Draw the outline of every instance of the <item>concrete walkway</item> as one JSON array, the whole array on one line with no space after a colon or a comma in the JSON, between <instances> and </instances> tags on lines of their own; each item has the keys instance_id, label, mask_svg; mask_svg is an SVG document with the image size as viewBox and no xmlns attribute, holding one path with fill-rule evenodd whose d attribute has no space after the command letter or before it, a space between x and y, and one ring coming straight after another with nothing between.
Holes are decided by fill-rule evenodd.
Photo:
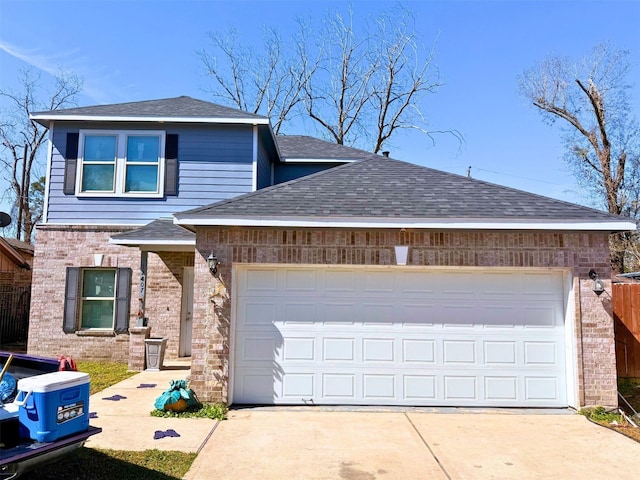
<instances>
[{"instance_id":1,"label":"concrete walkway","mask_svg":"<svg viewBox=\"0 0 640 480\"><path fill-rule=\"evenodd\" d=\"M86 446L92 448L138 451L153 449L189 452L199 452L218 422L210 419L187 419L152 417L148 414L154 409L154 402L170 385L171 380L186 380L190 372L188 360L164 362L168 369L157 372L144 371L91 396L89 401L91 416L90 425L103 428L102 433L93 436L87 441ZM155 439L163 433L165 437Z\"/></svg>"}]
</instances>

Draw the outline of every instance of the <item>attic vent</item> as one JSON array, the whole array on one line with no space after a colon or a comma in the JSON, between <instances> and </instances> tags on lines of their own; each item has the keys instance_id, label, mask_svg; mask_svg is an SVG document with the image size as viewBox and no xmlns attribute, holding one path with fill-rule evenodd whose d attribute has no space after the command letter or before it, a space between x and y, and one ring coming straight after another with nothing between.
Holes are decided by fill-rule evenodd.
<instances>
[{"instance_id":1,"label":"attic vent","mask_svg":"<svg viewBox=\"0 0 640 480\"><path fill-rule=\"evenodd\" d=\"M383 156L388 157L389 157L390 152L388 151L383 151L382 154Z\"/></svg>"}]
</instances>

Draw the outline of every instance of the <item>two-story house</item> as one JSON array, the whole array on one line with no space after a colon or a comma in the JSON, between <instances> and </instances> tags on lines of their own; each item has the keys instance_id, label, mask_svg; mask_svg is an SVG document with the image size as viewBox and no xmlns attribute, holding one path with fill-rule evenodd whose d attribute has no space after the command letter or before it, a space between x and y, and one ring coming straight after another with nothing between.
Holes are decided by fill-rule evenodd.
<instances>
[{"instance_id":1,"label":"two-story house","mask_svg":"<svg viewBox=\"0 0 640 480\"><path fill-rule=\"evenodd\" d=\"M403 162L307 137L274 136L267 118L185 97L37 113L31 118L51 128L44 220L37 230L29 344L30 352L128 361L131 369L144 369L144 339L148 336L168 338L167 356L191 356L191 384L202 399L239 403L533 406L574 406L616 403L613 325L600 284L609 286L609 233L636 228L632 221L603 212Z\"/></svg>"}]
</instances>

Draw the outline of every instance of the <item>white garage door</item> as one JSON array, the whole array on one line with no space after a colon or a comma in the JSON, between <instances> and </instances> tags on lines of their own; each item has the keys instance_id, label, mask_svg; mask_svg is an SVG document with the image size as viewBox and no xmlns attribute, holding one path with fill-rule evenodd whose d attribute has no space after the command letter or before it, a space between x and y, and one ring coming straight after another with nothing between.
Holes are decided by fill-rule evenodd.
<instances>
[{"instance_id":1,"label":"white garage door","mask_svg":"<svg viewBox=\"0 0 640 480\"><path fill-rule=\"evenodd\" d=\"M564 339L564 309L562 273L546 271L423 269L399 267L342 267L249 266L236 268L234 365L232 381L233 403L284 404L443 405L460 406L567 406Z\"/></svg>"}]
</instances>

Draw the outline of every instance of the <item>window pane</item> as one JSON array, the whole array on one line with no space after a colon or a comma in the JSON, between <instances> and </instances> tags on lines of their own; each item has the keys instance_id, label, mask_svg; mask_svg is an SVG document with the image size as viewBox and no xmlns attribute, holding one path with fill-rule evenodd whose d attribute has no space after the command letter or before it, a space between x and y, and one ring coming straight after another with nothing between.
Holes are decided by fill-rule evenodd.
<instances>
[{"instance_id":1,"label":"window pane","mask_svg":"<svg viewBox=\"0 0 640 480\"><path fill-rule=\"evenodd\" d=\"M114 161L116 154L116 136L92 136L88 135L84 137L84 153L83 157L84 161Z\"/></svg>"},{"instance_id":2,"label":"window pane","mask_svg":"<svg viewBox=\"0 0 640 480\"><path fill-rule=\"evenodd\" d=\"M136 191L147 192L157 192L158 188L157 184L158 180L158 166L134 165L130 165L127 167L126 178L126 182L125 191L128 192Z\"/></svg>"},{"instance_id":3,"label":"window pane","mask_svg":"<svg viewBox=\"0 0 640 480\"><path fill-rule=\"evenodd\" d=\"M129 136L127 140L127 161L144 162L158 162L159 156L159 137L155 136Z\"/></svg>"},{"instance_id":4,"label":"window pane","mask_svg":"<svg viewBox=\"0 0 640 480\"><path fill-rule=\"evenodd\" d=\"M113 328L114 310L114 300L83 300L82 309L82 317L81 328L105 328L109 329Z\"/></svg>"},{"instance_id":5,"label":"window pane","mask_svg":"<svg viewBox=\"0 0 640 480\"><path fill-rule=\"evenodd\" d=\"M91 297L109 297L113 298L115 295L115 270L85 270L83 276L82 295L84 298Z\"/></svg>"},{"instance_id":6,"label":"window pane","mask_svg":"<svg viewBox=\"0 0 640 480\"><path fill-rule=\"evenodd\" d=\"M83 164L82 191L113 191L114 187L114 165L90 164Z\"/></svg>"}]
</instances>

